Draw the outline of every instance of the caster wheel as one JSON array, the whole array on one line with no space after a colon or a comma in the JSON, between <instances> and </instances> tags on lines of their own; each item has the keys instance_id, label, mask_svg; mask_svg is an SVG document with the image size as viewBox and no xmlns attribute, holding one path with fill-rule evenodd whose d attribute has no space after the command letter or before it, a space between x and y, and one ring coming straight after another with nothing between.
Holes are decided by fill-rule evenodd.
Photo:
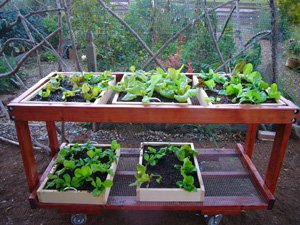
<instances>
[{"instance_id":1,"label":"caster wheel","mask_svg":"<svg viewBox=\"0 0 300 225\"><path fill-rule=\"evenodd\" d=\"M223 215L219 214L217 215L212 216L210 219L209 219L207 224L210 225L219 225L223 217Z\"/></svg>"},{"instance_id":2,"label":"caster wheel","mask_svg":"<svg viewBox=\"0 0 300 225\"><path fill-rule=\"evenodd\" d=\"M85 214L73 214L71 217L71 223L74 225L82 225L86 223L87 221L87 215Z\"/></svg>"}]
</instances>

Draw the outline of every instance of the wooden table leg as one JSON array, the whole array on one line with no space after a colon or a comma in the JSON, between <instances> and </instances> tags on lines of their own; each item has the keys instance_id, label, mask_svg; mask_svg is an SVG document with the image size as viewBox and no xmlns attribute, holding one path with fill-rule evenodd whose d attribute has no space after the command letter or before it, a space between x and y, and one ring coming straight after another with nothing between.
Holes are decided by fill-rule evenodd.
<instances>
[{"instance_id":1,"label":"wooden table leg","mask_svg":"<svg viewBox=\"0 0 300 225\"><path fill-rule=\"evenodd\" d=\"M38 183L39 181L36 165L36 163L33 152L32 144L29 127L27 121L15 121L15 124L19 143L25 172L27 180L29 191L32 192Z\"/></svg>"},{"instance_id":2,"label":"wooden table leg","mask_svg":"<svg viewBox=\"0 0 300 225\"><path fill-rule=\"evenodd\" d=\"M271 192L274 194L276 187L277 181L279 176L287 146L288 142L291 132L292 124L281 124L277 126L275 138L273 143L272 152L269 161L268 167L266 173L265 179L265 183Z\"/></svg>"},{"instance_id":3,"label":"wooden table leg","mask_svg":"<svg viewBox=\"0 0 300 225\"><path fill-rule=\"evenodd\" d=\"M257 127L257 125L255 124L248 124L246 139L245 148L245 152L251 160L253 152L256 139Z\"/></svg>"},{"instance_id":4,"label":"wooden table leg","mask_svg":"<svg viewBox=\"0 0 300 225\"><path fill-rule=\"evenodd\" d=\"M53 121L47 121L46 124L48 135L49 143L52 155L52 156L56 155L59 149L59 144L56 129L55 122Z\"/></svg>"}]
</instances>

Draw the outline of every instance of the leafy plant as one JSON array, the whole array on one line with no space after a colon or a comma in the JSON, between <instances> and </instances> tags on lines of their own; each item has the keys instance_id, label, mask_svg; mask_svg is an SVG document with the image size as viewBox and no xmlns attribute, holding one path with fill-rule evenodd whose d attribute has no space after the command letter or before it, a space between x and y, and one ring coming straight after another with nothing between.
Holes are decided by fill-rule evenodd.
<instances>
[{"instance_id":1,"label":"leafy plant","mask_svg":"<svg viewBox=\"0 0 300 225\"><path fill-rule=\"evenodd\" d=\"M146 173L147 167L140 164L139 163L136 167L137 173L134 175L136 180L135 182L129 185L130 186L139 186L144 183L147 182L149 183L150 181L150 175Z\"/></svg>"},{"instance_id":2,"label":"leafy plant","mask_svg":"<svg viewBox=\"0 0 300 225\"><path fill-rule=\"evenodd\" d=\"M194 184L194 180L193 176L189 175L191 174L195 172L196 172L196 168L193 164L188 157L183 159L183 164L180 169L181 173L182 177L183 175L183 180L181 181L177 181L176 184L178 187L182 188L187 191L191 192L192 191L197 191L197 189Z\"/></svg>"},{"instance_id":3,"label":"leafy plant","mask_svg":"<svg viewBox=\"0 0 300 225\"><path fill-rule=\"evenodd\" d=\"M194 180L193 176L190 176L184 175L182 181L177 181L176 184L178 187L182 188L187 191L189 192L193 191L197 191L197 189L194 184Z\"/></svg>"},{"instance_id":4,"label":"leafy plant","mask_svg":"<svg viewBox=\"0 0 300 225\"><path fill-rule=\"evenodd\" d=\"M147 165L154 166L156 166L159 160L161 160L166 154L167 148L161 148L158 152L155 148L149 147L148 147L144 154L144 159L147 163Z\"/></svg>"},{"instance_id":5,"label":"leafy plant","mask_svg":"<svg viewBox=\"0 0 300 225\"><path fill-rule=\"evenodd\" d=\"M95 146L90 143L86 143L82 145L76 144L69 146L69 145L64 147L59 151L55 165L56 169L55 172L48 175L48 180L45 186L45 189L56 189L62 192L66 188L77 189L81 189L86 186L89 187L87 191L92 192L93 196L98 196L105 191L106 188L110 188L112 185L112 180L100 180L99 173L104 175L109 174L113 175L113 171L110 169L112 162L117 160L115 151L121 147L114 139L109 147L104 149Z\"/></svg>"},{"instance_id":6,"label":"leafy plant","mask_svg":"<svg viewBox=\"0 0 300 225\"><path fill-rule=\"evenodd\" d=\"M104 192L106 188L108 188L112 187L113 183L111 180L105 180L103 183L99 177L96 177L96 181L93 180L91 183L94 187L94 191L93 189L92 194L95 197L97 197L102 193Z\"/></svg>"},{"instance_id":7,"label":"leafy plant","mask_svg":"<svg viewBox=\"0 0 300 225\"><path fill-rule=\"evenodd\" d=\"M111 75L111 71L106 71L98 75L93 74L95 73L88 73L84 74L76 73L69 76L63 76L62 74L58 74L56 77L52 77L45 87L39 91L39 96L45 99L50 97L51 93L62 92L62 100L68 101L68 99L77 95L82 95L84 99L88 102L93 101L100 96L101 92L108 89L109 83L113 78Z\"/></svg>"},{"instance_id":8,"label":"leafy plant","mask_svg":"<svg viewBox=\"0 0 300 225\"><path fill-rule=\"evenodd\" d=\"M184 161L185 158L190 157L191 157L198 154L198 152L194 150L189 146L191 145L184 145L179 148L179 147L172 145L169 147L169 151L173 153L174 153L174 154L177 158L180 161Z\"/></svg>"},{"instance_id":9,"label":"leafy plant","mask_svg":"<svg viewBox=\"0 0 300 225\"><path fill-rule=\"evenodd\" d=\"M139 96L143 97L142 102L145 103L149 103L153 98L153 93L155 92L164 97L169 99L173 99L179 102L187 102L187 99L196 95L197 92L196 89L191 89L191 86L188 84L192 81L188 77L180 73L183 68L183 64L180 69L169 68L166 74L162 69L158 68L156 69L156 73L153 72L147 73L141 70L135 71L135 67L131 67L132 75L125 77L123 81L119 82L115 87L110 87L118 93L123 92L127 94L121 99L124 101L129 101L133 100ZM160 101L159 99L155 98L155 99Z\"/></svg>"},{"instance_id":10,"label":"leafy plant","mask_svg":"<svg viewBox=\"0 0 300 225\"><path fill-rule=\"evenodd\" d=\"M223 79L219 79L220 75L215 73L211 70L207 73L202 73L199 77L199 82L205 88L217 93L218 97L208 98L207 101L212 102L218 102L218 98L221 98L222 95L232 96L232 103L243 103L260 104L265 102L269 99L272 99L276 101L280 99L281 94L278 92L276 84L272 84L270 88L269 86L270 85L262 80L262 75L257 71L253 71L253 64L242 61L240 63L236 64L233 71L229 81L227 77L223 75ZM223 85L223 89L219 90L214 89L215 87L215 82Z\"/></svg>"}]
</instances>

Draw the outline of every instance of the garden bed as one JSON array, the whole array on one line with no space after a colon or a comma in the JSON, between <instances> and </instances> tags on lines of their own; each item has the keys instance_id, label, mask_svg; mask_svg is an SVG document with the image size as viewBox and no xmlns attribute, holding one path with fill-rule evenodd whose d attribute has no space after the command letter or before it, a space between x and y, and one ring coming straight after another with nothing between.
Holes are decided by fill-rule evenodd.
<instances>
[{"instance_id":1,"label":"garden bed","mask_svg":"<svg viewBox=\"0 0 300 225\"><path fill-rule=\"evenodd\" d=\"M245 100L242 102L237 102L240 99L234 94L226 95L227 89L222 86L224 85L216 82L210 83L214 87L209 89L206 85L205 81L201 80L199 83L198 77L194 76L193 79L193 83L198 86L200 86L196 96L201 105L206 106L220 106L225 105L229 106L244 105L253 106L257 105L264 106L281 106L286 105L281 99L283 98L274 99L270 99L266 97L262 103L257 103L251 102L251 94L243 98L249 98L249 101ZM231 79L231 74L218 74L218 78L213 78L216 79L222 78L219 80L226 79L228 83ZM241 74L241 88L250 84L244 80L244 76L245 75ZM263 95L267 96L269 90L259 90L265 94ZM237 92L237 89L233 89L238 87L237 84L232 84L235 85L231 92ZM252 97L257 97L255 92L253 90L252 94L255 95ZM219 91L224 92L222 95ZM237 103L233 103L234 99ZM212 81L213 79L209 80ZM277 85L276 90L277 92Z\"/></svg>"},{"instance_id":2,"label":"garden bed","mask_svg":"<svg viewBox=\"0 0 300 225\"><path fill-rule=\"evenodd\" d=\"M37 191L37 195L40 202L47 203L62 203L85 204L106 204L110 192L120 155L120 147L112 148L112 145L106 144L95 144L94 147L87 147L83 149L94 151L95 156L89 155L92 154L82 151L77 153L74 157L77 160L75 165L76 169L74 169L72 173L68 168L70 160L64 159L61 166L58 162L60 159L60 152L54 165L51 169L46 179L42 182ZM100 164L94 161L90 166L90 173L85 170L86 165L81 166L77 166L80 162L87 161L89 158L92 161L96 159L97 161L96 149L103 149L102 153L110 150L114 151L114 159L107 170L103 172L103 168L99 168L99 164L101 166L105 165L108 156L105 156L99 159ZM58 175L63 168L67 168L64 175L59 175L58 178L62 178L64 182L68 182L70 183L64 186L68 186L60 191L56 190L58 188L50 185L53 181L57 186L57 177L55 181L52 176ZM75 188L73 186L73 179L79 179L86 175L86 178L79 187ZM76 147L75 144L62 144L61 149ZM65 174L69 175L70 179L66 179ZM80 144L79 146L81 147L88 144ZM109 182L109 185L104 184ZM68 163L66 166L66 160Z\"/></svg>"},{"instance_id":3,"label":"garden bed","mask_svg":"<svg viewBox=\"0 0 300 225\"><path fill-rule=\"evenodd\" d=\"M166 152L166 156L159 161L156 166L147 166L147 172L152 177L148 183L137 184L137 201L146 201L169 202L177 201L184 202L199 202L204 201L205 190L199 167L197 159L195 155L191 156L191 162L195 168L195 171L189 175L193 177L194 184L192 188L188 187L183 187L183 179L181 171L182 162L177 159L173 153L169 153L169 148ZM148 147L152 147L158 152L163 148L167 148L171 146L180 147L188 145L191 149L195 149L193 143L167 142L142 142L141 147L139 160L139 164L144 166L147 164L145 158L145 153L149 154L148 153ZM178 187L178 183L182 187ZM151 163L149 159L148 163ZM189 188L189 191L185 190ZM151 153L150 156L151 159Z\"/></svg>"},{"instance_id":4,"label":"garden bed","mask_svg":"<svg viewBox=\"0 0 300 225\"><path fill-rule=\"evenodd\" d=\"M139 71L135 73L128 73L123 76L120 82L116 85L115 89L116 93L112 101L112 104L132 105L143 105L147 104L154 105L192 105L191 96L196 96L196 90L191 88L195 87L192 79L193 75L189 74L184 74L180 73L180 70L170 69L177 72L177 79L175 76L171 78L170 72L164 74L162 70L156 74L151 75L143 71L139 72L144 74L138 74ZM164 77L162 78L156 80L153 75ZM170 95L172 96L168 96L168 91L173 91L176 92ZM137 95L133 97L129 96L133 93ZM161 85L165 85L166 87L160 88ZM145 96L147 97L147 101L145 103ZM183 101L181 98L186 95ZM131 79L133 75L136 79ZM159 91L163 89L165 91ZM167 86L171 85L172 87ZM178 93L181 92L181 95ZM194 94L190 93L194 92Z\"/></svg>"},{"instance_id":5,"label":"garden bed","mask_svg":"<svg viewBox=\"0 0 300 225\"><path fill-rule=\"evenodd\" d=\"M47 104L51 103L67 105L76 103L77 104L105 104L109 99L113 92L113 91L108 89L108 86L114 85L116 81L116 75L110 75L106 78L100 79L100 76L104 73L91 73L57 72L53 72L43 79L43 83L36 89L20 102L29 103ZM95 79L95 78L99 77L99 81L90 82L91 79ZM47 94L48 89L52 89L57 87L57 90L54 90ZM97 88L96 87L94 91L94 87L98 86L100 87L101 85L106 87ZM69 81L73 79L73 82ZM85 90L85 93L82 91ZM90 76L90 78L86 77Z\"/></svg>"}]
</instances>

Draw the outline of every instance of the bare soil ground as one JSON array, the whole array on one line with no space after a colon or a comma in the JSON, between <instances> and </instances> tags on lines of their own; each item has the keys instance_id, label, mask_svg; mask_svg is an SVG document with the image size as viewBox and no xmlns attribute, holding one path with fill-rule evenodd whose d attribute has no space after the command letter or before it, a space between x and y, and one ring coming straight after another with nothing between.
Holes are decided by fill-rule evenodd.
<instances>
[{"instance_id":1,"label":"bare soil ground","mask_svg":"<svg viewBox=\"0 0 300 225\"><path fill-rule=\"evenodd\" d=\"M18 147L0 141L0 168L2 168L0 175L0 212L1 210L0 224L11 225L28 224L50 224L69 224L70 215L58 213L54 210L44 209L30 209L28 198L28 192L20 154ZM299 151L300 147L300 140L290 140L284 162L277 188L276 195L277 200L272 211L248 211L239 215L225 216L221 224L224 225L252 225L281 224L298 225L300 222L300 203L299 199L300 171L299 165L300 161ZM200 224L205 224L203 217L198 212L144 211L106 211L101 214L88 216L88 224L101 224L110 225L120 224L129 225L142 224L146 225L161 224L171 224L178 225L183 224L187 225ZM268 142L257 142L254 161L260 171L263 173L265 170L272 143ZM36 159L39 166L39 171L43 171L50 159L48 155L40 152L36 152ZM235 145L235 139L225 141L224 147L231 147ZM215 146L210 142L201 142L200 145L204 147Z\"/></svg>"}]
</instances>

